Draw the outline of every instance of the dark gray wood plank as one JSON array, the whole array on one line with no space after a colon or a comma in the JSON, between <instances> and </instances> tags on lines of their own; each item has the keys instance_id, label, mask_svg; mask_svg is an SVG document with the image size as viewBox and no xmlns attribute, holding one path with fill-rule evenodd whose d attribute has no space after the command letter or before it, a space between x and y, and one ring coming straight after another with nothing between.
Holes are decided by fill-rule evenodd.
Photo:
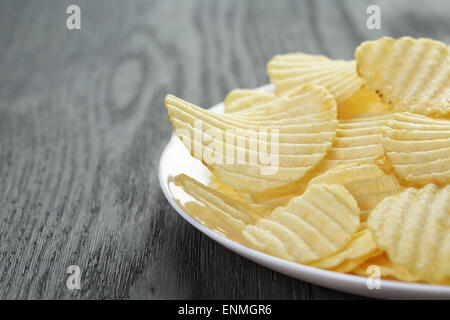
<instances>
[{"instance_id":1,"label":"dark gray wood plank","mask_svg":"<svg viewBox=\"0 0 450 320\"><path fill-rule=\"evenodd\" d=\"M427 36L450 42L449 1L375 1L382 9L382 31L367 31L365 10L372 1L277 1L261 0L239 1L175 0L163 1L48 1L0 1L0 298L65 298L205 298L348 299L357 297L298 281L269 270L240 257L213 242L183 221L167 203L160 189L157 178L160 153L169 139L171 130L163 104L164 94L171 93L206 107L221 101L227 92L236 87L254 87L268 83L264 65L274 54L295 51L326 54L335 58L351 58L355 46L361 41L385 35ZM70 31L65 28L66 6L79 3L82 13L82 30ZM66 267L72 264L79 265L82 272L82 289L70 291L66 287Z\"/></svg>"}]
</instances>

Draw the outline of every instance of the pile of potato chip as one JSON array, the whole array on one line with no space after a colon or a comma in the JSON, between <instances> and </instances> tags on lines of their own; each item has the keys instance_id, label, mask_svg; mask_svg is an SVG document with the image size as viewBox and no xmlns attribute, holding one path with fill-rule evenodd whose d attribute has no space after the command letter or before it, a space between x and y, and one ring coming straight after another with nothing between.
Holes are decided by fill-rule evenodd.
<instances>
[{"instance_id":1,"label":"pile of potato chip","mask_svg":"<svg viewBox=\"0 0 450 320\"><path fill-rule=\"evenodd\" d=\"M383 279L450 285L450 126L450 50L447 44L429 39L415 39L407 37L396 39L386 38L364 42L355 51L355 61L333 60L323 56L295 53L275 56L267 65L268 76L275 89L273 93L244 89L232 90L224 100L225 114L216 114L169 95L165 101L174 130L190 151L197 142L212 155L228 157L240 151L248 157L259 157L251 147L254 142L250 136L234 137L245 139L244 147L225 139L226 130L276 129L280 139L275 143L267 142L264 147L279 152L279 169L273 174L264 174L270 165L262 163L219 163L205 161L204 154L191 151L193 156L204 163L212 173L211 184L205 185L186 175L175 177L176 184L204 205L225 224L230 225L243 235L250 247L287 260L333 271L369 276L372 265L378 266ZM196 133L195 121L202 121L204 132L215 132L199 142L193 138ZM210 147L221 139L226 145L222 152Z\"/></svg>"}]
</instances>

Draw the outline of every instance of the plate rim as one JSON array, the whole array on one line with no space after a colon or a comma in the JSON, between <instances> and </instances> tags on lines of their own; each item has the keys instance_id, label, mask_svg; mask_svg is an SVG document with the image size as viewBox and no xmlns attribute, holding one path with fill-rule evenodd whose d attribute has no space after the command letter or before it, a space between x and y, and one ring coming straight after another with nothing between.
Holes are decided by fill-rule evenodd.
<instances>
[{"instance_id":1,"label":"plate rim","mask_svg":"<svg viewBox=\"0 0 450 320\"><path fill-rule=\"evenodd\" d=\"M180 216L195 228L216 242L237 254L256 263L264 266L272 270L300 280L333 289L359 295L382 298L386 296L394 297L400 294L400 298L410 295L414 298L440 298L439 295L444 294L441 298L450 299L450 286L409 282L405 282L392 280L380 280L381 290L375 289L371 290L367 288L367 277L337 272L318 268L282 259L259 251L245 246L232 240L202 224L182 209L174 200L169 189L168 181L164 175L164 160L171 146L177 138L172 131L171 138L164 148L160 157L158 168L158 177L161 188L168 202ZM269 92L273 90L273 84L268 84L255 88L254 90L265 92ZM216 111L223 107L223 101L207 109ZM338 284L354 286L355 290L343 288ZM316 281L304 279L309 276L321 279ZM365 288L366 293L358 291L357 287ZM292 274L297 272L306 277L298 277ZM326 281L337 281L327 286ZM384 294L390 290L393 294ZM282 267L274 269L273 265Z\"/></svg>"}]
</instances>

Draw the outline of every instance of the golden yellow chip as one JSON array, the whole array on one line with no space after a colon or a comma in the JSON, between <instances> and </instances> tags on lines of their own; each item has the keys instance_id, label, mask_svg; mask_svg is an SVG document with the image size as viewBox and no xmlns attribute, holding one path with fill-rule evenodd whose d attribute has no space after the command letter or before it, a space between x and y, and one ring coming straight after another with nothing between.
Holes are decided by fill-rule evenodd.
<instances>
[{"instance_id":1,"label":"golden yellow chip","mask_svg":"<svg viewBox=\"0 0 450 320\"><path fill-rule=\"evenodd\" d=\"M422 186L429 183L433 183L443 186L450 182L450 120L439 119L435 119L420 115L404 112L406 113L396 113L393 119L387 122L387 127L384 134L383 145L387 156L394 169L400 178L405 180L415 186Z\"/></svg>"},{"instance_id":2,"label":"golden yellow chip","mask_svg":"<svg viewBox=\"0 0 450 320\"><path fill-rule=\"evenodd\" d=\"M333 60L323 56L318 56L301 53L290 53L292 54L278 55L272 58L267 66L267 72L271 82L275 87L275 94L281 96L288 96L293 92L303 85L311 83L325 87L335 98L338 104L344 101L364 85L364 80L357 75L355 61Z\"/></svg>"},{"instance_id":3,"label":"golden yellow chip","mask_svg":"<svg viewBox=\"0 0 450 320\"><path fill-rule=\"evenodd\" d=\"M386 114L367 116L346 120L339 120L336 132L336 137L333 142L332 146L321 165L321 170L324 171L342 164L374 164L376 160L384 157L384 151L382 143L383 133L387 120L393 116L387 112Z\"/></svg>"},{"instance_id":4,"label":"golden yellow chip","mask_svg":"<svg viewBox=\"0 0 450 320\"><path fill-rule=\"evenodd\" d=\"M429 184L422 189L409 188L398 195L386 198L371 212L368 221L368 228L373 234L380 248L386 251L389 257L394 263L404 267L420 278L433 283L441 283L450 278L450 185L440 188L433 184Z\"/></svg>"},{"instance_id":5,"label":"golden yellow chip","mask_svg":"<svg viewBox=\"0 0 450 320\"><path fill-rule=\"evenodd\" d=\"M390 279L392 278L398 280L409 282L418 282L422 280L413 274L406 268L393 263L385 253L383 253L368 260L351 271L354 274L367 277L375 275L373 273L374 269L371 267L376 266L380 272L380 278Z\"/></svg>"},{"instance_id":6,"label":"golden yellow chip","mask_svg":"<svg viewBox=\"0 0 450 320\"><path fill-rule=\"evenodd\" d=\"M268 102L272 101L276 98L274 94L255 90L247 89L236 89L229 92L224 101L225 112L228 113L236 112L263 105Z\"/></svg>"},{"instance_id":7,"label":"golden yellow chip","mask_svg":"<svg viewBox=\"0 0 450 320\"><path fill-rule=\"evenodd\" d=\"M309 185L326 183L329 184L342 184L355 198L361 211L361 221L365 221L371 210L385 197L395 195L401 192L404 188L399 185L398 181L394 176L384 173L377 165L371 164L366 164L356 165L350 164L336 167L316 177L309 182Z\"/></svg>"},{"instance_id":8,"label":"golden yellow chip","mask_svg":"<svg viewBox=\"0 0 450 320\"><path fill-rule=\"evenodd\" d=\"M356 233L348 244L343 247L340 251L322 259L311 263L310 265L316 267L326 269L333 269L331 268L339 269L339 272L348 272L364 262L371 257L379 253L378 247L370 231L366 229Z\"/></svg>"},{"instance_id":9,"label":"golden yellow chip","mask_svg":"<svg viewBox=\"0 0 450 320\"><path fill-rule=\"evenodd\" d=\"M365 256L363 256L359 258L354 259L345 261L339 265L333 268L329 269L329 270L337 272L345 273L349 273L356 269L368 260L373 257L378 255L382 252L380 249L376 249L376 250L372 252Z\"/></svg>"},{"instance_id":10,"label":"golden yellow chip","mask_svg":"<svg viewBox=\"0 0 450 320\"><path fill-rule=\"evenodd\" d=\"M309 187L303 195L294 198L284 207L277 208L266 218L262 218L254 225L247 226L242 230L244 237L258 249L272 255L302 263L306 263L317 260L337 252L351 240L359 225L359 210L355 200L347 190L342 185L331 185L320 184Z\"/></svg>"},{"instance_id":11,"label":"golden yellow chip","mask_svg":"<svg viewBox=\"0 0 450 320\"><path fill-rule=\"evenodd\" d=\"M443 116L450 116L450 51L445 43L429 39L415 39L408 37L396 39L385 37L377 40L364 42L356 49L355 54L359 75L366 79L368 88L376 92L383 101L391 105L394 111L407 111L426 115Z\"/></svg>"},{"instance_id":12,"label":"golden yellow chip","mask_svg":"<svg viewBox=\"0 0 450 320\"><path fill-rule=\"evenodd\" d=\"M224 183L238 190L252 192L259 192L272 189L289 184L300 179L323 159L328 150L335 135L336 123L336 106L334 98L323 88L312 85L306 85L294 97L279 99L259 111L258 116L241 114L228 114L220 115L193 105L171 95L166 96L166 106L169 112L169 118L177 134L194 157L202 161Z\"/></svg>"},{"instance_id":13,"label":"golden yellow chip","mask_svg":"<svg viewBox=\"0 0 450 320\"><path fill-rule=\"evenodd\" d=\"M181 174L175 177L175 184L179 186L183 187L184 191L193 197L211 210L226 224L230 224L238 229L244 228L246 224L254 223L261 217L258 213L258 211L248 207L243 201L220 192L209 187L184 174Z\"/></svg>"},{"instance_id":14,"label":"golden yellow chip","mask_svg":"<svg viewBox=\"0 0 450 320\"><path fill-rule=\"evenodd\" d=\"M297 193L292 192L284 193L274 191L257 193L248 193L240 191L238 192L234 189L224 184L215 176L211 174L211 182L210 187L218 191L235 198L238 198L245 202L247 206L254 208L262 212L266 212L268 214L278 207L286 205L293 196L299 195L305 191L302 187Z\"/></svg>"}]
</instances>

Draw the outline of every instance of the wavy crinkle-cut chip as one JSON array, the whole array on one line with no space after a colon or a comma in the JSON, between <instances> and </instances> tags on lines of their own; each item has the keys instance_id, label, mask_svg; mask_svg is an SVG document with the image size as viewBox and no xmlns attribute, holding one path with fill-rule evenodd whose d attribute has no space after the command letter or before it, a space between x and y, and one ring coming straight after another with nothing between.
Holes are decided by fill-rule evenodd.
<instances>
[{"instance_id":1,"label":"wavy crinkle-cut chip","mask_svg":"<svg viewBox=\"0 0 450 320\"><path fill-rule=\"evenodd\" d=\"M263 192L260 194L242 192L240 191L238 192L234 189L224 184L218 179L213 175L211 175L211 182L210 187L218 191L231 196L234 198L239 198L239 200L244 202L248 206L256 210L270 214L275 208L286 205L293 196L300 195L305 189L301 189L297 194L290 193L284 194L272 194L275 192L272 190L269 192Z\"/></svg>"},{"instance_id":2,"label":"wavy crinkle-cut chip","mask_svg":"<svg viewBox=\"0 0 450 320\"><path fill-rule=\"evenodd\" d=\"M367 277L373 276L375 269L373 269L374 266L378 268L381 278L390 279L394 279L402 281L411 282L417 282L421 281L420 277L413 274L406 268L398 265L392 262L386 254L387 253L383 253L379 255L367 260L356 268L350 271L354 274Z\"/></svg>"},{"instance_id":3,"label":"wavy crinkle-cut chip","mask_svg":"<svg viewBox=\"0 0 450 320\"><path fill-rule=\"evenodd\" d=\"M366 79L368 88L376 92L383 101L391 105L394 111L407 111L426 115L441 116L450 116L450 51L445 43L429 39L415 39L408 37L396 39L385 37L377 40L364 42L354 51L359 75Z\"/></svg>"},{"instance_id":4,"label":"wavy crinkle-cut chip","mask_svg":"<svg viewBox=\"0 0 450 320\"><path fill-rule=\"evenodd\" d=\"M342 184L355 198L361 211L361 220L366 221L368 215L377 204L386 197L398 194L404 190L400 185L396 177L389 175L384 172L375 164L362 164L358 165L350 164L335 167L320 175L312 179L308 185L328 183L329 184Z\"/></svg>"},{"instance_id":5,"label":"wavy crinkle-cut chip","mask_svg":"<svg viewBox=\"0 0 450 320\"><path fill-rule=\"evenodd\" d=\"M450 120L440 119L435 119L420 115L405 112L403 113L395 113L393 119L388 121L384 134L383 145L387 157L392 165L398 176L415 186L422 186L430 183L434 183L443 186L450 182Z\"/></svg>"},{"instance_id":6,"label":"wavy crinkle-cut chip","mask_svg":"<svg viewBox=\"0 0 450 320\"><path fill-rule=\"evenodd\" d=\"M359 224L359 209L354 198L342 185L328 185L323 184L310 186L303 195L293 198L286 206L275 209L268 217L260 219L255 225L246 226L242 231L244 237L258 249L272 255L301 263L307 263L330 255L338 251L350 241L358 228Z\"/></svg>"},{"instance_id":7,"label":"wavy crinkle-cut chip","mask_svg":"<svg viewBox=\"0 0 450 320\"><path fill-rule=\"evenodd\" d=\"M213 189L184 174L181 174L175 177L175 184L182 187L184 191L207 207L219 217L223 222L232 226L239 230L244 228L248 224L255 223L260 217L258 210L252 209L245 205L245 202Z\"/></svg>"},{"instance_id":8,"label":"wavy crinkle-cut chip","mask_svg":"<svg viewBox=\"0 0 450 320\"><path fill-rule=\"evenodd\" d=\"M377 162L376 160L384 157L384 151L382 143L383 133L387 120L393 116L387 112L386 114L374 115L360 117L353 119L343 120L339 120L334 141L321 166L321 170L325 171L329 169L342 164L360 163L368 164Z\"/></svg>"},{"instance_id":9,"label":"wavy crinkle-cut chip","mask_svg":"<svg viewBox=\"0 0 450 320\"><path fill-rule=\"evenodd\" d=\"M272 93L249 89L235 89L228 93L224 101L225 112L228 113L236 112L263 105L267 103L276 99L275 95Z\"/></svg>"},{"instance_id":10,"label":"wavy crinkle-cut chip","mask_svg":"<svg viewBox=\"0 0 450 320\"><path fill-rule=\"evenodd\" d=\"M323 56L319 56L300 53L290 53L292 54L278 55L270 60L267 66L267 72L271 82L275 87L275 94L281 96L287 96L303 85L311 83L325 87L335 98L338 104L344 101L363 86L364 80L357 75L355 61L333 60Z\"/></svg>"},{"instance_id":11,"label":"wavy crinkle-cut chip","mask_svg":"<svg viewBox=\"0 0 450 320\"><path fill-rule=\"evenodd\" d=\"M421 189L409 188L398 195L386 198L372 211L369 217L367 226L374 236L380 248L386 251L392 262L406 268L419 277L431 283L441 283L450 278L450 185L440 188L432 183Z\"/></svg>"},{"instance_id":12,"label":"wavy crinkle-cut chip","mask_svg":"<svg viewBox=\"0 0 450 320\"><path fill-rule=\"evenodd\" d=\"M338 252L322 259L314 262L310 264L311 266L326 269L339 268L343 273L353 269L375 255L379 254L379 249L370 231L366 229L358 231L347 245Z\"/></svg>"},{"instance_id":13,"label":"wavy crinkle-cut chip","mask_svg":"<svg viewBox=\"0 0 450 320\"><path fill-rule=\"evenodd\" d=\"M240 191L261 192L289 184L300 179L320 162L328 151L335 136L336 126L336 104L334 98L323 88L312 85L307 85L296 92L295 96L276 100L260 109L256 115L236 114L217 114L200 108L171 95L166 96L165 103L175 132L195 158L202 161L222 182Z\"/></svg>"},{"instance_id":14,"label":"wavy crinkle-cut chip","mask_svg":"<svg viewBox=\"0 0 450 320\"><path fill-rule=\"evenodd\" d=\"M351 260L347 260L335 267L328 270L330 270L336 272L345 273L349 273L360 266L362 264L369 259L375 256L380 254L382 252L380 249L376 249L376 250L372 252L367 255L360 258L353 259Z\"/></svg>"}]
</instances>

